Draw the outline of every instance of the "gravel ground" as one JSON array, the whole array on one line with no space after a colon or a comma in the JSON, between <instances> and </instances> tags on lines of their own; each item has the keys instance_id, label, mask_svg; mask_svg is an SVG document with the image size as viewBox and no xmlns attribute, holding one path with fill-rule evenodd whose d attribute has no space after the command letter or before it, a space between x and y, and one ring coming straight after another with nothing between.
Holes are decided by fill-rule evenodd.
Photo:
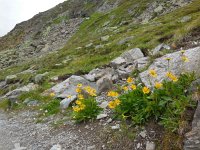
<instances>
[{"instance_id":1,"label":"gravel ground","mask_svg":"<svg viewBox=\"0 0 200 150\"><path fill-rule=\"evenodd\" d=\"M14 149L19 150L24 149L21 147L26 147L27 150L50 150L54 145L59 144L62 148L62 150L85 150L100 149L95 145L97 140L94 136L96 135L94 130L99 127L92 126L94 127L90 128L90 124L86 129L85 125L80 126L72 124L70 125L66 125L58 129L53 128L49 123L35 123L34 120L35 112L28 111L24 111L16 114L12 113L7 114L4 112L0 112L0 150L12 150ZM14 148L19 147L19 143L21 148Z\"/></svg>"}]
</instances>

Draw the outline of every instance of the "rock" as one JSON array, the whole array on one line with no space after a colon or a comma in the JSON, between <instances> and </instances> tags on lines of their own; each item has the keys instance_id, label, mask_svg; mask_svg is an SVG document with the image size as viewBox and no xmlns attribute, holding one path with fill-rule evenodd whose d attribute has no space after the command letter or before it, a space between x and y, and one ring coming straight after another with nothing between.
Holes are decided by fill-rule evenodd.
<instances>
[{"instance_id":1,"label":"rock","mask_svg":"<svg viewBox=\"0 0 200 150\"><path fill-rule=\"evenodd\" d=\"M98 91L99 94L103 92L106 92L112 89L113 88L113 84L111 76L105 75L107 76L104 76L97 81L96 83Z\"/></svg>"},{"instance_id":2,"label":"rock","mask_svg":"<svg viewBox=\"0 0 200 150\"><path fill-rule=\"evenodd\" d=\"M118 124L114 125L116 126L111 126L111 129L115 130L120 129L120 125Z\"/></svg>"},{"instance_id":3,"label":"rock","mask_svg":"<svg viewBox=\"0 0 200 150\"><path fill-rule=\"evenodd\" d=\"M104 109L108 106L108 103L109 102L105 101L103 102L98 106Z\"/></svg>"},{"instance_id":4,"label":"rock","mask_svg":"<svg viewBox=\"0 0 200 150\"><path fill-rule=\"evenodd\" d=\"M200 129L200 102L198 102L197 108L195 113L194 116L192 123L192 130L190 132L186 133L184 143L184 150L199 150L200 146L200 131L199 133Z\"/></svg>"},{"instance_id":5,"label":"rock","mask_svg":"<svg viewBox=\"0 0 200 150\"><path fill-rule=\"evenodd\" d=\"M23 103L27 105L28 106L37 106L38 104L38 100L37 100L26 98Z\"/></svg>"},{"instance_id":6,"label":"rock","mask_svg":"<svg viewBox=\"0 0 200 150\"><path fill-rule=\"evenodd\" d=\"M104 45L99 45L95 46L96 51L98 49L104 48Z\"/></svg>"},{"instance_id":7,"label":"rock","mask_svg":"<svg viewBox=\"0 0 200 150\"><path fill-rule=\"evenodd\" d=\"M95 75L87 74L83 76L83 77L89 81L94 82L95 80Z\"/></svg>"},{"instance_id":8,"label":"rock","mask_svg":"<svg viewBox=\"0 0 200 150\"><path fill-rule=\"evenodd\" d=\"M95 145L91 145L93 146L89 146L88 145L87 150L95 150L95 148L96 150Z\"/></svg>"},{"instance_id":9,"label":"rock","mask_svg":"<svg viewBox=\"0 0 200 150\"><path fill-rule=\"evenodd\" d=\"M191 93L191 94L199 91L200 82L200 78L192 82L189 88L188 87L188 92Z\"/></svg>"},{"instance_id":10,"label":"rock","mask_svg":"<svg viewBox=\"0 0 200 150\"><path fill-rule=\"evenodd\" d=\"M153 12L157 12L157 13L162 11L163 9L163 7L161 5L159 6L153 10L155 11Z\"/></svg>"},{"instance_id":11,"label":"rock","mask_svg":"<svg viewBox=\"0 0 200 150\"><path fill-rule=\"evenodd\" d=\"M140 133L139 135L143 138L144 138L148 135L147 134L146 130L145 130L141 132Z\"/></svg>"},{"instance_id":12,"label":"rock","mask_svg":"<svg viewBox=\"0 0 200 150\"><path fill-rule=\"evenodd\" d=\"M151 65L150 66L147 71L145 71L139 74L139 76L142 81L146 86L150 87L150 85L153 85L156 79L159 83L160 82L162 82L165 78L166 80L166 73L168 70L168 62L166 59L166 58L170 58L173 60L170 60L170 70L173 74L178 75L180 75L183 71L186 72L193 72L198 76L200 73L200 67L199 69L200 63L200 58L199 60L200 52L200 47L196 47L188 50L186 50L184 55L187 56L190 62L183 62L181 58L181 53L180 51L168 54L154 60L153 64ZM158 78L149 80L149 71L150 69L154 69L157 73L159 75L156 77Z\"/></svg>"},{"instance_id":13,"label":"rock","mask_svg":"<svg viewBox=\"0 0 200 150\"><path fill-rule=\"evenodd\" d=\"M22 93L27 92L34 90L38 87L38 85L31 83L29 83L29 84L25 86L14 90L7 93L4 97L5 98L9 99L9 100L14 102L17 101L18 95L19 97Z\"/></svg>"},{"instance_id":14,"label":"rock","mask_svg":"<svg viewBox=\"0 0 200 150\"><path fill-rule=\"evenodd\" d=\"M126 43L134 38L134 36L129 36L131 37L127 37L121 40L116 44L118 45L122 45Z\"/></svg>"},{"instance_id":15,"label":"rock","mask_svg":"<svg viewBox=\"0 0 200 150\"><path fill-rule=\"evenodd\" d=\"M147 141L146 146L146 150L155 150L156 147L154 142L151 142Z\"/></svg>"},{"instance_id":16,"label":"rock","mask_svg":"<svg viewBox=\"0 0 200 150\"><path fill-rule=\"evenodd\" d=\"M139 48L136 48L132 49L123 53L123 54L120 56L126 60L126 62L130 63L128 62L132 62L137 59L144 57L144 55L140 49Z\"/></svg>"},{"instance_id":17,"label":"rock","mask_svg":"<svg viewBox=\"0 0 200 150\"><path fill-rule=\"evenodd\" d=\"M185 16L179 21L182 23L189 22L190 21L192 17L190 16Z\"/></svg>"},{"instance_id":18,"label":"rock","mask_svg":"<svg viewBox=\"0 0 200 150\"><path fill-rule=\"evenodd\" d=\"M17 79L17 76L15 75L10 75L6 77L5 80L6 84L16 83Z\"/></svg>"},{"instance_id":19,"label":"rock","mask_svg":"<svg viewBox=\"0 0 200 150\"><path fill-rule=\"evenodd\" d=\"M6 85L6 81L2 81L1 83L0 81L0 89L3 89Z\"/></svg>"},{"instance_id":20,"label":"rock","mask_svg":"<svg viewBox=\"0 0 200 150\"><path fill-rule=\"evenodd\" d=\"M93 71L90 71L88 75L90 75L94 77L95 79L96 80L97 80L106 75L111 76L112 76L116 73L115 72L113 68L108 68L110 67L104 69L100 69L98 68L91 70Z\"/></svg>"},{"instance_id":21,"label":"rock","mask_svg":"<svg viewBox=\"0 0 200 150\"><path fill-rule=\"evenodd\" d=\"M130 75L135 69L135 64L130 63L130 64L123 65L121 66L117 69L118 77L122 79L124 79L130 76Z\"/></svg>"},{"instance_id":22,"label":"rock","mask_svg":"<svg viewBox=\"0 0 200 150\"><path fill-rule=\"evenodd\" d=\"M55 146L54 144L50 150L62 150L62 148L60 144L56 144Z\"/></svg>"},{"instance_id":23,"label":"rock","mask_svg":"<svg viewBox=\"0 0 200 150\"><path fill-rule=\"evenodd\" d=\"M77 96L75 95L71 96L70 98L66 98L61 101L60 104L60 108L63 109L64 109L68 108L70 103L77 99Z\"/></svg>"},{"instance_id":24,"label":"rock","mask_svg":"<svg viewBox=\"0 0 200 150\"><path fill-rule=\"evenodd\" d=\"M44 83L45 78L48 73L49 72L46 72L42 74L37 74L34 79L34 82L38 84L42 83L43 81Z\"/></svg>"},{"instance_id":25,"label":"rock","mask_svg":"<svg viewBox=\"0 0 200 150\"><path fill-rule=\"evenodd\" d=\"M110 118L105 122L110 123L112 122L112 119Z\"/></svg>"},{"instance_id":26,"label":"rock","mask_svg":"<svg viewBox=\"0 0 200 150\"><path fill-rule=\"evenodd\" d=\"M105 35L107 36L104 36L100 38L102 40L100 41L107 42L109 40L110 36L109 35Z\"/></svg>"},{"instance_id":27,"label":"rock","mask_svg":"<svg viewBox=\"0 0 200 150\"><path fill-rule=\"evenodd\" d=\"M121 57L117 57L117 58L111 61L110 64L113 68L117 68L122 65L126 63L126 60L125 59Z\"/></svg>"},{"instance_id":28,"label":"rock","mask_svg":"<svg viewBox=\"0 0 200 150\"><path fill-rule=\"evenodd\" d=\"M90 86L95 89L97 88L95 83L91 82L90 82L84 78L80 76L73 75L64 81L56 85L49 90L50 92L54 92L56 97L61 98L65 98L70 95L77 95L76 91L75 91L77 87L78 84L82 84L84 86Z\"/></svg>"},{"instance_id":29,"label":"rock","mask_svg":"<svg viewBox=\"0 0 200 150\"><path fill-rule=\"evenodd\" d=\"M93 46L93 43L90 43L88 44L84 47L89 48Z\"/></svg>"},{"instance_id":30,"label":"rock","mask_svg":"<svg viewBox=\"0 0 200 150\"><path fill-rule=\"evenodd\" d=\"M169 50L171 49L170 46L167 45L163 43L159 45L154 49L152 50L152 54L153 56L159 54L159 52L166 49Z\"/></svg>"},{"instance_id":31,"label":"rock","mask_svg":"<svg viewBox=\"0 0 200 150\"><path fill-rule=\"evenodd\" d=\"M96 119L99 120L107 117L109 115L105 114L99 114Z\"/></svg>"},{"instance_id":32,"label":"rock","mask_svg":"<svg viewBox=\"0 0 200 150\"><path fill-rule=\"evenodd\" d=\"M150 58L148 57L144 57L139 59L138 59L134 61L135 67L138 71L142 71L144 69L148 66L150 62Z\"/></svg>"}]
</instances>

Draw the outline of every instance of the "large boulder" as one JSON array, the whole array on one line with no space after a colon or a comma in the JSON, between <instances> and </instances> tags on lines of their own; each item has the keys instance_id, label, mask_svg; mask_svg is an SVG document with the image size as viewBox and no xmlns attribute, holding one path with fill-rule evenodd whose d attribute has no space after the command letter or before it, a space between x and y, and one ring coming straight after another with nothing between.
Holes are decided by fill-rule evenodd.
<instances>
[{"instance_id":1,"label":"large boulder","mask_svg":"<svg viewBox=\"0 0 200 150\"><path fill-rule=\"evenodd\" d=\"M106 92L112 89L113 87L112 76L106 75L101 78L96 82L98 91L99 94L103 92Z\"/></svg>"},{"instance_id":2,"label":"large boulder","mask_svg":"<svg viewBox=\"0 0 200 150\"><path fill-rule=\"evenodd\" d=\"M29 92L36 89L38 86L38 85L31 83L30 83L27 85L22 87L9 92L2 98L4 98L8 99L13 102L17 101L17 99L22 93Z\"/></svg>"},{"instance_id":3,"label":"large boulder","mask_svg":"<svg viewBox=\"0 0 200 150\"><path fill-rule=\"evenodd\" d=\"M94 82L90 82L84 78L80 76L73 75L64 81L56 85L49 90L53 92L54 92L56 96L57 97L66 99L65 98L72 95L77 95L76 90L78 84L82 84L84 86L91 86L91 87L96 89L96 84Z\"/></svg>"},{"instance_id":4,"label":"large boulder","mask_svg":"<svg viewBox=\"0 0 200 150\"><path fill-rule=\"evenodd\" d=\"M153 85L155 81L156 80L160 82L166 78L166 73L168 70L168 60L165 59L167 58L171 58L169 65L170 70L173 74L178 75L179 75L183 72L193 72L197 75L199 76L200 74L200 52L200 47L196 47L185 51L184 55L189 58L189 62L183 62L180 51L168 54L162 57L155 59L152 65L145 71L139 74L140 77L143 83L147 86ZM158 75L156 79L153 79L149 80L149 71L148 70L152 69L156 70L156 71Z\"/></svg>"},{"instance_id":5,"label":"large boulder","mask_svg":"<svg viewBox=\"0 0 200 150\"><path fill-rule=\"evenodd\" d=\"M136 48L132 49L123 53L121 56L123 58L128 62L132 62L137 59L144 57L144 55L140 49L139 48Z\"/></svg>"}]
</instances>

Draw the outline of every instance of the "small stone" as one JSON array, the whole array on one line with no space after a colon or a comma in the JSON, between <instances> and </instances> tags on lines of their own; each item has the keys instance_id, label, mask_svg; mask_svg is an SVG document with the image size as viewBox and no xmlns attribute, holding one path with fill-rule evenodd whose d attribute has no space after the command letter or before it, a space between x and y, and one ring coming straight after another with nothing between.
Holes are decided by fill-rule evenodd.
<instances>
[{"instance_id":1,"label":"small stone","mask_svg":"<svg viewBox=\"0 0 200 150\"><path fill-rule=\"evenodd\" d=\"M110 36L108 35L101 37L101 41L104 41L105 42L109 40Z\"/></svg>"},{"instance_id":2,"label":"small stone","mask_svg":"<svg viewBox=\"0 0 200 150\"><path fill-rule=\"evenodd\" d=\"M108 102L106 101L104 102L103 102L98 106L104 109L108 106Z\"/></svg>"},{"instance_id":3,"label":"small stone","mask_svg":"<svg viewBox=\"0 0 200 150\"><path fill-rule=\"evenodd\" d=\"M97 116L97 120L99 120L107 117L109 115L105 114L100 114Z\"/></svg>"},{"instance_id":4,"label":"small stone","mask_svg":"<svg viewBox=\"0 0 200 150\"><path fill-rule=\"evenodd\" d=\"M7 76L5 80L6 81L6 85L7 84L15 83L17 80L17 76L15 75L11 75Z\"/></svg>"},{"instance_id":5,"label":"small stone","mask_svg":"<svg viewBox=\"0 0 200 150\"><path fill-rule=\"evenodd\" d=\"M181 20L180 22L182 23L189 22L190 21L192 17L190 16L184 16Z\"/></svg>"},{"instance_id":6,"label":"small stone","mask_svg":"<svg viewBox=\"0 0 200 150\"><path fill-rule=\"evenodd\" d=\"M105 122L110 123L112 122L112 119L110 118Z\"/></svg>"},{"instance_id":7,"label":"small stone","mask_svg":"<svg viewBox=\"0 0 200 150\"><path fill-rule=\"evenodd\" d=\"M120 129L120 125L118 124L114 125L116 126L111 126L111 129L115 130Z\"/></svg>"},{"instance_id":8,"label":"small stone","mask_svg":"<svg viewBox=\"0 0 200 150\"><path fill-rule=\"evenodd\" d=\"M88 44L84 47L89 48L93 46L93 43L90 43Z\"/></svg>"},{"instance_id":9,"label":"small stone","mask_svg":"<svg viewBox=\"0 0 200 150\"><path fill-rule=\"evenodd\" d=\"M77 96L75 95L71 96L70 98L66 98L60 102L60 108L64 110L65 109L69 107L69 104L75 100L76 100Z\"/></svg>"},{"instance_id":10,"label":"small stone","mask_svg":"<svg viewBox=\"0 0 200 150\"><path fill-rule=\"evenodd\" d=\"M140 132L140 136L144 138L147 136L147 133L145 129L144 131Z\"/></svg>"},{"instance_id":11,"label":"small stone","mask_svg":"<svg viewBox=\"0 0 200 150\"><path fill-rule=\"evenodd\" d=\"M53 145L53 147L49 150L61 150L62 148L60 144L56 144L58 145Z\"/></svg>"},{"instance_id":12,"label":"small stone","mask_svg":"<svg viewBox=\"0 0 200 150\"><path fill-rule=\"evenodd\" d=\"M88 145L87 150L95 150L95 148L96 150L95 145L91 145L93 146L89 146Z\"/></svg>"},{"instance_id":13,"label":"small stone","mask_svg":"<svg viewBox=\"0 0 200 150\"><path fill-rule=\"evenodd\" d=\"M147 141L146 146L146 150L155 150L156 147L154 142L151 142Z\"/></svg>"}]
</instances>

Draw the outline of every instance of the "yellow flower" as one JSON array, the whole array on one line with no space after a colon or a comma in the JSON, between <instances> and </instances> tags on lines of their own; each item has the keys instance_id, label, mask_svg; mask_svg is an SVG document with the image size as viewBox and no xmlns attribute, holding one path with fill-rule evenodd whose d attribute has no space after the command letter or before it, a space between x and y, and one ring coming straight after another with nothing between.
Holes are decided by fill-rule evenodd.
<instances>
[{"instance_id":1,"label":"yellow flower","mask_svg":"<svg viewBox=\"0 0 200 150\"><path fill-rule=\"evenodd\" d=\"M124 91L128 91L129 90L127 86L123 86L122 88Z\"/></svg>"},{"instance_id":2,"label":"yellow flower","mask_svg":"<svg viewBox=\"0 0 200 150\"><path fill-rule=\"evenodd\" d=\"M74 106L73 109L73 111L78 112L81 110L79 106Z\"/></svg>"},{"instance_id":3,"label":"yellow flower","mask_svg":"<svg viewBox=\"0 0 200 150\"><path fill-rule=\"evenodd\" d=\"M144 94L146 94L150 93L150 89L147 87L143 87L142 91L143 91Z\"/></svg>"},{"instance_id":4,"label":"yellow flower","mask_svg":"<svg viewBox=\"0 0 200 150\"><path fill-rule=\"evenodd\" d=\"M109 91L111 92L108 92L107 96L112 97L118 97L120 95L118 93L114 91Z\"/></svg>"},{"instance_id":5,"label":"yellow flower","mask_svg":"<svg viewBox=\"0 0 200 150\"><path fill-rule=\"evenodd\" d=\"M137 86L136 88L136 85L133 84L130 86L132 90L136 90Z\"/></svg>"},{"instance_id":6,"label":"yellow flower","mask_svg":"<svg viewBox=\"0 0 200 150\"><path fill-rule=\"evenodd\" d=\"M75 103L78 105L81 105L83 103L79 100L78 99Z\"/></svg>"},{"instance_id":7,"label":"yellow flower","mask_svg":"<svg viewBox=\"0 0 200 150\"><path fill-rule=\"evenodd\" d=\"M178 78L173 74L174 73L168 72L167 71L166 76L174 82L177 82L178 80Z\"/></svg>"},{"instance_id":8,"label":"yellow flower","mask_svg":"<svg viewBox=\"0 0 200 150\"><path fill-rule=\"evenodd\" d=\"M125 81L130 84L131 83L133 82L133 78L129 77L127 77L129 78Z\"/></svg>"},{"instance_id":9,"label":"yellow flower","mask_svg":"<svg viewBox=\"0 0 200 150\"><path fill-rule=\"evenodd\" d=\"M81 93L81 88L76 88L76 92L79 93Z\"/></svg>"},{"instance_id":10,"label":"yellow flower","mask_svg":"<svg viewBox=\"0 0 200 150\"><path fill-rule=\"evenodd\" d=\"M122 102L118 99L115 99L114 102L116 105L117 106Z\"/></svg>"},{"instance_id":11,"label":"yellow flower","mask_svg":"<svg viewBox=\"0 0 200 150\"><path fill-rule=\"evenodd\" d=\"M80 110L84 110L86 106L87 105L82 104L78 107L80 107Z\"/></svg>"},{"instance_id":12,"label":"yellow flower","mask_svg":"<svg viewBox=\"0 0 200 150\"><path fill-rule=\"evenodd\" d=\"M67 98L72 98L72 96L70 95L68 95Z\"/></svg>"},{"instance_id":13,"label":"yellow flower","mask_svg":"<svg viewBox=\"0 0 200 150\"><path fill-rule=\"evenodd\" d=\"M182 57L181 57L183 62L189 62L189 61L188 57L187 57L183 55Z\"/></svg>"},{"instance_id":14,"label":"yellow flower","mask_svg":"<svg viewBox=\"0 0 200 150\"><path fill-rule=\"evenodd\" d=\"M80 88L82 87L82 84L78 84L77 87Z\"/></svg>"},{"instance_id":15,"label":"yellow flower","mask_svg":"<svg viewBox=\"0 0 200 150\"><path fill-rule=\"evenodd\" d=\"M50 96L53 97L55 96L55 93L51 92L53 93L50 93Z\"/></svg>"},{"instance_id":16,"label":"yellow flower","mask_svg":"<svg viewBox=\"0 0 200 150\"><path fill-rule=\"evenodd\" d=\"M156 78L157 76L157 74L155 70L154 69L150 69L152 70L149 70L149 74L153 77Z\"/></svg>"},{"instance_id":17,"label":"yellow flower","mask_svg":"<svg viewBox=\"0 0 200 150\"><path fill-rule=\"evenodd\" d=\"M162 88L163 84L159 82L156 82L155 84L155 88L160 89L158 88Z\"/></svg>"},{"instance_id":18,"label":"yellow flower","mask_svg":"<svg viewBox=\"0 0 200 150\"><path fill-rule=\"evenodd\" d=\"M114 101L110 101L108 105L108 106L110 109L114 109L116 107L116 103Z\"/></svg>"},{"instance_id":19,"label":"yellow flower","mask_svg":"<svg viewBox=\"0 0 200 150\"><path fill-rule=\"evenodd\" d=\"M180 51L182 55L183 54L185 53L185 50L182 50Z\"/></svg>"},{"instance_id":20,"label":"yellow flower","mask_svg":"<svg viewBox=\"0 0 200 150\"><path fill-rule=\"evenodd\" d=\"M168 57L166 58L165 59L165 60L170 61L172 59Z\"/></svg>"},{"instance_id":21,"label":"yellow flower","mask_svg":"<svg viewBox=\"0 0 200 150\"><path fill-rule=\"evenodd\" d=\"M81 94L79 94L78 97L78 99L83 100L84 98L85 97Z\"/></svg>"}]
</instances>

